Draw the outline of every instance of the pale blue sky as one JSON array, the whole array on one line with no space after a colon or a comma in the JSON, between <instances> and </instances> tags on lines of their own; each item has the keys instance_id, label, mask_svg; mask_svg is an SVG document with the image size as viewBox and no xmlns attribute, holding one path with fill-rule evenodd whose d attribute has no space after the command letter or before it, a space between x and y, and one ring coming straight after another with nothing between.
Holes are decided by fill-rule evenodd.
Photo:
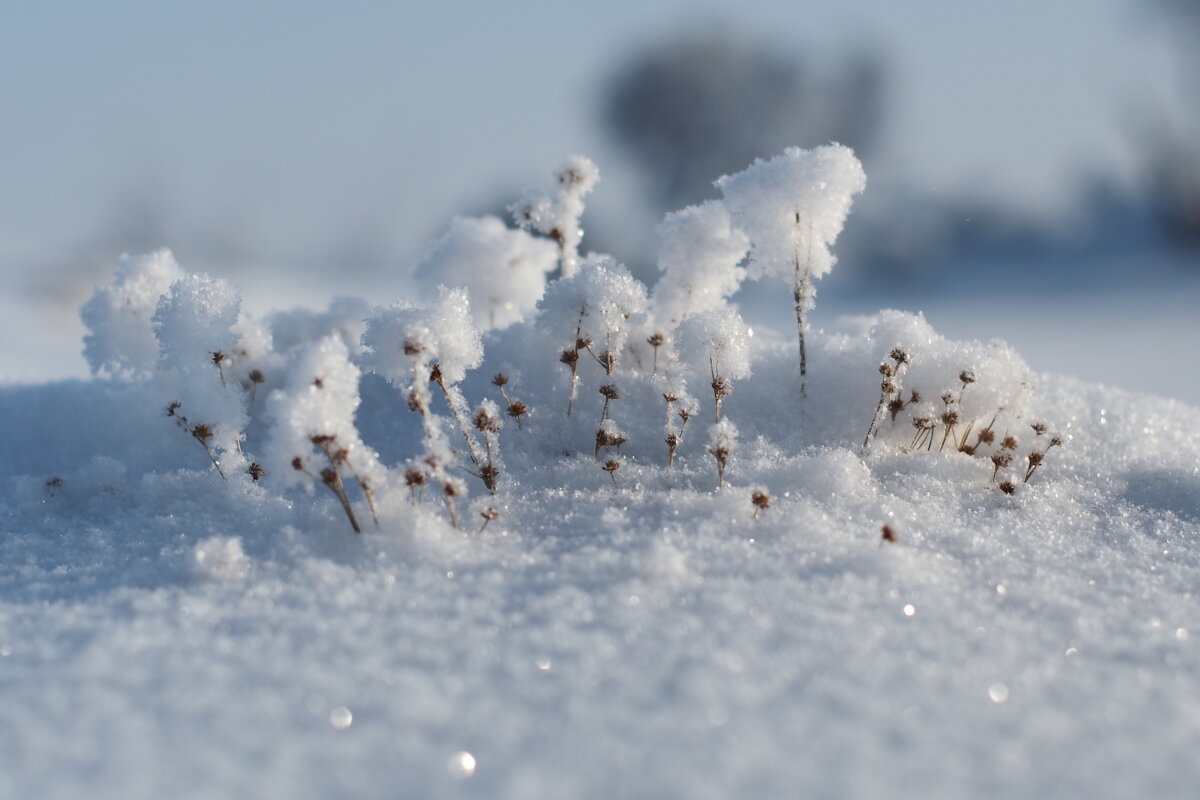
<instances>
[{"instance_id":1,"label":"pale blue sky","mask_svg":"<svg viewBox=\"0 0 1200 800\"><path fill-rule=\"evenodd\" d=\"M884 143L867 166L875 187L906 179L936 193L973 190L1032 207L1060 208L1073 189L1071 178L1086 167L1129 176L1134 165L1130 144L1139 103L1165 92L1172 66L1159 23L1148 16L1149 0L818 2L763 0L734 4L677 2L337 3L282 2L178 4L116 1L101 3L6 3L0 13L0 273L9 274L32 258L52 262L104 244L88 245L146 207L157 209L164 233L227 239L230 250L272 262L309 261L360 247L401 263L412 260L455 209L484 207L510 186L538 183L565 153L593 154L607 177L594 198L598 212L617 216L627 209L637 181L595 125L594 90L624 55L672 30L716 22L802 53L832 53L848 43L875 42L892 56L894 93Z\"/></svg>"}]
</instances>

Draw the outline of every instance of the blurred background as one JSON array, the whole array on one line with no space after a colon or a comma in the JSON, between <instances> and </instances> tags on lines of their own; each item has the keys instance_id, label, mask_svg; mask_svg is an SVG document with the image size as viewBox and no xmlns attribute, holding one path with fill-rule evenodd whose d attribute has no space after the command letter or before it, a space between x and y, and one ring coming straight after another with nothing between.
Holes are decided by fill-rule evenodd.
<instances>
[{"instance_id":1,"label":"blurred background","mask_svg":"<svg viewBox=\"0 0 1200 800\"><path fill-rule=\"evenodd\" d=\"M1192 367L1200 324L1200 0L1011 0L1007 3L744 0L737 3L668 2L338 3L279 2L180 4L111 0L105 3L5 3L0 15L0 381L26 381L84 375L77 307L112 272L119 254L170 246L185 269L216 273L241 285L253 312L294 305L324 306L332 294L355 294L385 304L408 291L408 271L455 214L499 213L525 188L544 185L563 156L582 152L598 162L603 180L589 200L583 249L612 252L649 283L655 278L655 227L663 212L718 195L711 180L792 145L810 147L836 139L857 149L870 179L838 245L839 267L820 284L815 327L890 306L922 311L947 336L1008 340L1037 368L1200 403L1200 371ZM750 285L737 300L757 324L787 329L793 321L780 284Z\"/></svg>"}]
</instances>

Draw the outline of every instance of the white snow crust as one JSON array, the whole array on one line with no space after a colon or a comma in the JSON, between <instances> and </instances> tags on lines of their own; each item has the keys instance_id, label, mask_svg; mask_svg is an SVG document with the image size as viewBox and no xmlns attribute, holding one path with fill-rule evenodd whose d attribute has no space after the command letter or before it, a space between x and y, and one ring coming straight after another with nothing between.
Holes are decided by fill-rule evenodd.
<instances>
[{"instance_id":1,"label":"white snow crust","mask_svg":"<svg viewBox=\"0 0 1200 800\"><path fill-rule=\"evenodd\" d=\"M403 297L337 301L328 312L283 311L255 320L239 313L234 288L213 278L187 277L167 254L127 261L84 309L94 379L0 387L9 454L0 469L0 797L76 798L617 797L658 798L803 797L1190 797L1200 779L1200 598L1200 408L1032 370L1007 344L943 338L918 314L892 310L809 331L807 396L801 399L791 332L746 326L725 301L673 329L656 363L646 342L648 291L611 258L583 258L573 276L555 280L525 319L479 336L466 290L447 290L425 306ZM196 438L164 412L167 379L228 425L224 480ZM317 435L333 435L374 492L374 509L348 470L340 477L363 532L355 535L336 497L319 485ZM884 414L869 449L862 445L896 348L906 356L897 397L922 399ZM723 336L722 376L737 381L716 412L705 351ZM913 446L920 418L933 419L933 441ZM731 450L720 490L712 448ZM672 469L663 438L683 430ZM446 392L425 380L433 363L442 366ZM483 462L497 468L494 494L482 482ZM968 452L985 427L994 439ZM211 350L231 350L218 371ZM597 433L624 441L601 448Z\"/></svg>"}]
</instances>

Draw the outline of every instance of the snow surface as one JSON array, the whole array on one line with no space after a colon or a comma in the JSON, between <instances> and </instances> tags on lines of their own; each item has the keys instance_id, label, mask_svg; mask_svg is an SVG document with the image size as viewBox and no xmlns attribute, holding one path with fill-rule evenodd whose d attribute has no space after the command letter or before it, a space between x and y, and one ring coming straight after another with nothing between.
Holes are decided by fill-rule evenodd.
<instances>
[{"instance_id":1,"label":"snow surface","mask_svg":"<svg viewBox=\"0 0 1200 800\"><path fill-rule=\"evenodd\" d=\"M647 316L648 289L609 257L574 255L581 199L596 178L591 162L570 161L559 194L542 196L573 229L560 256L564 272L527 316L479 336L464 288L450 287L425 307L397 297L336 298L324 312L240 313L237 289L219 279L183 274L168 252L126 261L84 308L93 378L0 387L10 457L0 462L0 797L76 798L609 797L1190 797L1200 777L1200 655L1192 638L1200 635L1200 408L1032 370L1009 345L941 337L921 315L887 310L809 331L807 396L801 399L791 329L746 323L722 298L678 328ZM683 225L664 244L678 248L706 231ZM792 301L778 290L763 302L786 313ZM674 467L667 467L667 435L679 438ZM868 450L862 440L873 417L881 422Z\"/></svg>"},{"instance_id":2,"label":"snow surface","mask_svg":"<svg viewBox=\"0 0 1200 800\"><path fill-rule=\"evenodd\" d=\"M865 461L856 447L876 401L876 362L901 338L929 373L970 360L1020 371L1015 355L986 345L943 341L918 318L890 313L841 333L813 334L808 405L792 403L794 354L758 335L755 371L724 404L743 433L721 493L697 428L668 475L656 445L620 468L615 487L586 451L538 465L506 426L507 465L516 482L490 500L501 512L483 533L450 530L433 504L414 512L399 494L383 499L380 528L356 538L325 494L279 496L247 482L221 482L193 441L173 431L144 382L68 381L0 390L12 456L0 465L6 501L0 551L1 797L654 797L809 796L1186 797L1200 778L1200 652L1199 470L1200 411L1185 405L1043 375L1026 408L1069 439L1014 498L996 492L978 456L901 452L909 433L888 429ZM412 422L392 386L368 375L358 419L365 436L392 462L405 445L392 435ZM769 491L771 507L751 520L750 486ZM879 544L884 522L896 528L898 544Z\"/></svg>"}]
</instances>

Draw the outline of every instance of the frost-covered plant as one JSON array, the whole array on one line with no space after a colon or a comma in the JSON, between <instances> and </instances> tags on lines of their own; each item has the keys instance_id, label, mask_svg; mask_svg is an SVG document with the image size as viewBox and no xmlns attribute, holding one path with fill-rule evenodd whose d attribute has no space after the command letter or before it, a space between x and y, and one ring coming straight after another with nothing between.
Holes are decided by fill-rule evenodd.
<instances>
[{"instance_id":1,"label":"frost-covered plant","mask_svg":"<svg viewBox=\"0 0 1200 800\"><path fill-rule=\"evenodd\" d=\"M335 495L355 532L360 533L361 529L346 490L345 479L350 478L360 487L376 523L375 490L385 484L387 472L374 450L364 444L355 425L355 413L360 402L359 387L360 370L350 361L348 349L338 336L328 336L296 352L288 366L285 386L271 393L266 403L270 425L264 450L268 471L275 481L285 487L303 485L308 488L318 481Z\"/></svg>"},{"instance_id":2,"label":"frost-covered plant","mask_svg":"<svg viewBox=\"0 0 1200 800\"><path fill-rule=\"evenodd\" d=\"M159 354L156 382L168 401L168 415L199 442L222 477L228 477L226 469L242 466L241 440L247 421L244 395L241 385L227 379L225 370L238 339L234 329L240 314L240 296L236 288L227 281L200 274L178 279L160 300L152 321Z\"/></svg>"},{"instance_id":3,"label":"frost-covered plant","mask_svg":"<svg viewBox=\"0 0 1200 800\"><path fill-rule=\"evenodd\" d=\"M579 263L578 249L583 235L580 222L584 207L583 198L592 190L599 178L599 170L591 160L582 156L571 156L555 174L557 185L553 191L531 190L509 208L520 227L543 233L559 246L562 278L574 276Z\"/></svg>"},{"instance_id":4,"label":"frost-covered plant","mask_svg":"<svg viewBox=\"0 0 1200 800\"><path fill-rule=\"evenodd\" d=\"M653 289L652 305L655 317L666 327L673 327L694 314L724 307L726 300L737 291L747 271L739 265L751 245L746 234L734 225L726 208L720 201L714 200L668 213L656 230L660 240L658 267L663 274Z\"/></svg>"},{"instance_id":5,"label":"frost-covered plant","mask_svg":"<svg viewBox=\"0 0 1200 800\"><path fill-rule=\"evenodd\" d=\"M897 413L905 407L900 397L904 369L910 361L908 354L898 346L889 352L889 359L880 363L879 371L882 377L880 387L881 394L862 446L865 453L876 433L885 413L892 408L898 408L893 413L893 421Z\"/></svg>"},{"instance_id":6,"label":"frost-covered plant","mask_svg":"<svg viewBox=\"0 0 1200 800\"><path fill-rule=\"evenodd\" d=\"M770 498L768 492L762 489L757 489L752 491L751 498L751 502L755 509L752 516L753 519L757 519L762 511L770 508Z\"/></svg>"},{"instance_id":7,"label":"frost-covered plant","mask_svg":"<svg viewBox=\"0 0 1200 800\"><path fill-rule=\"evenodd\" d=\"M678 390L663 393L663 398L666 403L665 443L668 449L668 458L667 465L669 469L673 468L678 447L682 444L687 424L698 408L698 404L695 398L685 392ZM678 413L674 412L676 403L680 405ZM677 415L679 422L677 427L675 422Z\"/></svg>"},{"instance_id":8,"label":"frost-covered plant","mask_svg":"<svg viewBox=\"0 0 1200 800\"><path fill-rule=\"evenodd\" d=\"M81 309L81 318L88 332L84 337L84 355L93 374L125 378L147 377L155 370L158 360L158 342L155 334L153 321L160 299L169 294L171 285L184 274L169 250L164 249L148 254L135 256L125 255L121 257L112 283L99 287Z\"/></svg>"},{"instance_id":9,"label":"frost-covered plant","mask_svg":"<svg viewBox=\"0 0 1200 800\"><path fill-rule=\"evenodd\" d=\"M522 429L522 419L530 411L524 402L512 399L505 388L509 382L509 378L503 373L497 373L492 380L492 384L497 387L505 404L505 409L508 416L512 418L517 422L518 430Z\"/></svg>"},{"instance_id":10,"label":"frost-covered plant","mask_svg":"<svg viewBox=\"0 0 1200 800\"><path fill-rule=\"evenodd\" d=\"M1033 474L1042 463L1050 449L1057 446L1062 446L1063 442L1062 437L1058 435L1051 435L1042 449L1038 450L1037 443L1043 441L1041 437L1046 436L1047 428L1045 424L1038 422L1031 425L1035 435L1035 446L1027 456L1027 467L1023 482L1028 483Z\"/></svg>"},{"instance_id":11,"label":"frost-covered plant","mask_svg":"<svg viewBox=\"0 0 1200 800\"><path fill-rule=\"evenodd\" d=\"M588 258L573 277L559 279L548 286L539 306L537 326L552 336L574 335L571 346L563 350L559 360L572 371L567 413L569 417L576 397L580 355L587 353L611 376L618 364L628 336L630 317L643 311L646 305L646 289L624 267L607 256Z\"/></svg>"},{"instance_id":12,"label":"frost-covered plant","mask_svg":"<svg viewBox=\"0 0 1200 800\"><path fill-rule=\"evenodd\" d=\"M367 350L362 357L365 367L407 393L409 408L422 414L429 446L440 451L440 427L433 423L429 382L438 386L460 430L474 470L467 470L482 480L489 490L495 491L497 473L484 469L491 461L476 439L468 405L458 385L469 371L482 363L483 353L479 332L472 323L469 303L465 290L441 288L438 300L425 308L402 302L376 310L368 320L363 342ZM454 463L445 452L432 452L444 469Z\"/></svg>"},{"instance_id":13,"label":"frost-covered plant","mask_svg":"<svg viewBox=\"0 0 1200 800\"><path fill-rule=\"evenodd\" d=\"M741 173L720 177L715 183L723 192L724 202L736 224L746 232L752 244L748 268L750 277L789 276L792 282L794 306L798 330L801 396L804 392L807 367L805 341L806 314L813 304L814 294L812 282L830 271L836 260L830 249L842 229L854 196L865 188L866 177L861 164L850 148L836 143L809 150L792 147L770 160L757 160Z\"/></svg>"},{"instance_id":14,"label":"frost-covered plant","mask_svg":"<svg viewBox=\"0 0 1200 800\"><path fill-rule=\"evenodd\" d=\"M728 461L736 447L738 432L736 427L730 420L726 419L720 421L709 427L709 440L708 451L713 457L717 465L718 477L718 489L723 488L725 472Z\"/></svg>"},{"instance_id":15,"label":"frost-covered plant","mask_svg":"<svg viewBox=\"0 0 1200 800\"><path fill-rule=\"evenodd\" d=\"M685 352L695 365L706 364L714 402L714 422L720 422L722 402L733 392L733 381L748 378L751 373L750 338L748 326L737 312L730 308L720 308L697 314L684 322L679 328L678 337L685 345Z\"/></svg>"},{"instance_id":16,"label":"frost-covered plant","mask_svg":"<svg viewBox=\"0 0 1200 800\"><path fill-rule=\"evenodd\" d=\"M414 275L424 294L434 297L438 286L461 287L467 291L476 327L483 331L502 328L520 321L534 309L544 290L547 274L555 269L560 254L558 248L547 240L535 237L523 230L510 229L494 215L477 218L455 218L447 231L426 253L415 269Z\"/></svg>"}]
</instances>

